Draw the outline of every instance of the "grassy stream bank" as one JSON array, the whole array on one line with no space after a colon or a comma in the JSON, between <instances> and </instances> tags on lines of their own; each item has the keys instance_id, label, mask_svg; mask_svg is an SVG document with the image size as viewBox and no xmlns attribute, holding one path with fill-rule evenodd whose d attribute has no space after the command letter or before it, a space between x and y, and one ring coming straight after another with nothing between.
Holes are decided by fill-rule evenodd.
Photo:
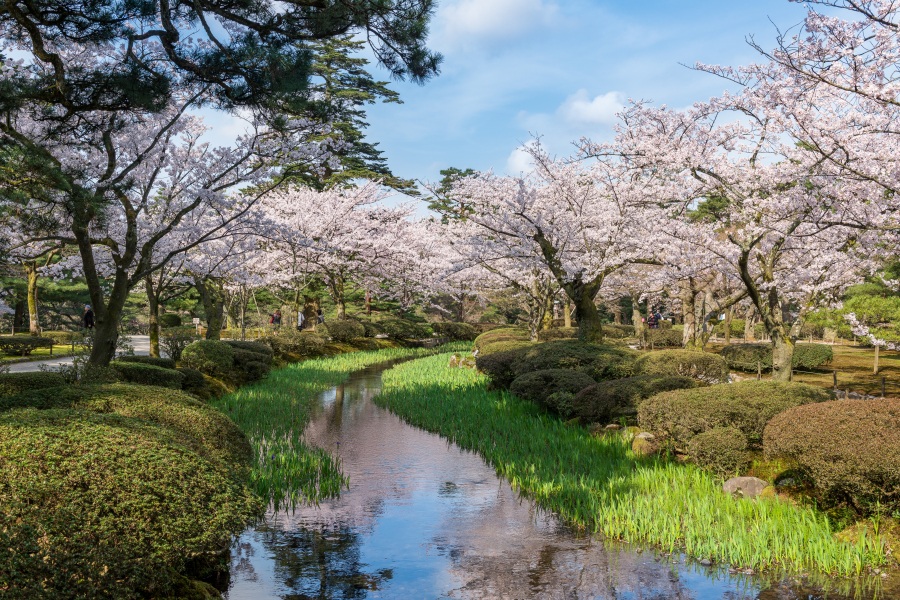
<instances>
[{"instance_id":1,"label":"grassy stream bank","mask_svg":"<svg viewBox=\"0 0 900 600\"><path fill-rule=\"evenodd\" d=\"M309 404L325 391L346 381L353 372L373 365L395 360L432 355L439 350L418 348L391 348L374 351L354 352L331 357L306 360L272 372L265 380L239 389L213 402L215 406L229 416L248 437L253 448L251 487L273 509L291 508L304 503L314 503L337 495L348 484L336 460L324 450L306 445L301 438L309 417ZM452 349L452 345L443 347L440 351Z\"/></svg>"},{"instance_id":2,"label":"grassy stream bank","mask_svg":"<svg viewBox=\"0 0 900 600\"><path fill-rule=\"evenodd\" d=\"M862 533L850 544L837 539L826 517L814 510L775 499L735 499L722 493L720 482L694 466L657 459L637 459L621 436L594 437L581 427L572 427L507 393L487 390L487 378L471 369L448 368L449 355L444 354L400 365L384 373L382 394L375 400L416 426L438 433L466 449L476 451L518 490L574 525L623 541L652 544L662 549L750 569L775 569L794 574L817 572L852 577L888 563L887 548L882 538Z\"/></svg>"}]
</instances>

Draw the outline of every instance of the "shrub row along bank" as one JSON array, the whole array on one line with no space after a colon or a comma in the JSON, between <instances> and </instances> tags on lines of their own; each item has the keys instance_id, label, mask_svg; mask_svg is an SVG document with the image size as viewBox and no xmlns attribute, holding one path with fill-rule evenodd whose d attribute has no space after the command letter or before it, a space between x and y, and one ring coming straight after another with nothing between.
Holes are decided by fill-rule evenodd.
<instances>
[{"instance_id":1,"label":"shrub row along bank","mask_svg":"<svg viewBox=\"0 0 900 600\"><path fill-rule=\"evenodd\" d=\"M202 577L227 569L228 550L232 535L242 530L262 509L246 483L250 452L246 438L223 414L181 392L160 387L116 384L100 386L68 386L33 390L0 399L0 405L26 407L0 412L0 547L5 558L0 563L0 597L27 598L85 598L204 597L204 586L183 576Z\"/></svg>"},{"instance_id":2,"label":"shrub row along bank","mask_svg":"<svg viewBox=\"0 0 900 600\"><path fill-rule=\"evenodd\" d=\"M746 500L727 497L715 479L695 466L635 458L620 436L592 437L583 429L570 427L542 413L539 407L508 394L486 390L487 378L469 369L447 369L447 354L401 365L384 373L382 395L375 400L415 425L441 434L465 449L477 451L517 488L571 523L629 542L649 542L669 551L682 550L695 557L707 558L756 569L778 567L797 573L812 570L848 576L887 562L883 540L862 535L855 545L836 540L826 519L814 510L770 499Z\"/></svg>"},{"instance_id":3,"label":"shrub row along bank","mask_svg":"<svg viewBox=\"0 0 900 600\"><path fill-rule=\"evenodd\" d=\"M324 450L306 445L301 438L309 417L309 404L324 391L347 380L351 373L369 366L393 360L433 354L436 350L416 348L394 348L376 351L347 353L335 357L309 360L272 372L267 379L254 385L244 387L213 402L215 406L229 416L248 437L253 448L251 484L259 496L276 510L319 501L337 496L346 485L346 480L334 458ZM470 344L454 344L461 350Z\"/></svg>"}]
</instances>

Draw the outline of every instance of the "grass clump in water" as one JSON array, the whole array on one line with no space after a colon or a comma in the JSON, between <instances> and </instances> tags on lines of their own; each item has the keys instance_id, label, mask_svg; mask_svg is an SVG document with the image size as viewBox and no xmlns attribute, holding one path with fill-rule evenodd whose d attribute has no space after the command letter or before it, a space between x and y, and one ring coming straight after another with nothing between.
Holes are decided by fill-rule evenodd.
<instances>
[{"instance_id":1,"label":"grass clump in water","mask_svg":"<svg viewBox=\"0 0 900 600\"><path fill-rule=\"evenodd\" d=\"M853 541L839 540L826 516L815 510L772 499L735 499L723 493L719 481L695 466L678 464L663 459L635 457L622 436L592 437L583 428L573 427L543 413L533 404L504 392L488 391L486 377L472 370L446 368L448 356L436 356L398 366L383 374L383 390L376 402L391 409L414 425L439 433L465 449L477 451L517 490L576 526L627 542L650 543L668 552L682 551L694 557L710 559L752 569L776 569L799 573L813 571L851 577L887 562L886 545L881 537L862 530Z\"/></svg>"},{"instance_id":2,"label":"grass clump in water","mask_svg":"<svg viewBox=\"0 0 900 600\"><path fill-rule=\"evenodd\" d=\"M373 365L395 360L433 354L436 350L416 348L391 348L376 351L351 353L304 361L270 373L266 379L250 386L246 386L213 402L215 406L228 415L247 434L253 449L251 484L257 494L275 510L313 503L336 496L348 485L338 460L322 449L310 446L303 442L302 435L308 422L311 403L323 392L346 381L351 373ZM459 350L472 345L456 343L443 346L442 350Z\"/></svg>"}]
</instances>

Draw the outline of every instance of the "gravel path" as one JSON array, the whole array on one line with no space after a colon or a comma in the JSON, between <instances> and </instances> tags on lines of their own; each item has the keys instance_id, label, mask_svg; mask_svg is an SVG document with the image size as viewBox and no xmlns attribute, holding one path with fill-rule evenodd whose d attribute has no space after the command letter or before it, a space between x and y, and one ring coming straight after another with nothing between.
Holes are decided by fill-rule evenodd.
<instances>
[{"instance_id":1,"label":"gravel path","mask_svg":"<svg viewBox=\"0 0 900 600\"><path fill-rule=\"evenodd\" d=\"M40 371L42 364L52 368L62 365L72 364L72 357L63 357L29 362L17 363L10 365L10 372L33 372ZM130 336L136 355L149 355L149 336L134 335L136 336Z\"/></svg>"}]
</instances>

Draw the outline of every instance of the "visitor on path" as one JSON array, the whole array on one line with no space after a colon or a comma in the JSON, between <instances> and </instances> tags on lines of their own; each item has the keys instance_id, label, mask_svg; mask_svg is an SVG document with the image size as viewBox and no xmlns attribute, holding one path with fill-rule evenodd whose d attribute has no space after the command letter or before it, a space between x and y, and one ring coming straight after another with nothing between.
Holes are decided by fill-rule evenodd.
<instances>
[{"instance_id":1,"label":"visitor on path","mask_svg":"<svg viewBox=\"0 0 900 600\"><path fill-rule=\"evenodd\" d=\"M297 330L300 331L302 330L305 322L305 315L302 309L300 309L299 311L298 309L297 320Z\"/></svg>"},{"instance_id":2,"label":"visitor on path","mask_svg":"<svg viewBox=\"0 0 900 600\"><path fill-rule=\"evenodd\" d=\"M84 311L82 319L83 327L86 329L93 329L95 325L95 316L93 311L90 305L85 305Z\"/></svg>"},{"instance_id":3,"label":"visitor on path","mask_svg":"<svg viewBox=\"0 0 900 600\"><path fill-rule=\"evenodd\" d=\"M280 309L276 309L276 311L271 315L270 320L270 324L272 324L274 330L279 330L282 323L282 315Z\"/></svg>"},{"instance_id":4,"label":"visitor on path","mask_svg":"<svg viewBox=\"0 0 900 600\"><path fill-rule=\"evenodd\" d=\"M321 308L317 309L317 322L322 325L325 321L325 320L323 312Z\"/></svg>"}]
</instances>

